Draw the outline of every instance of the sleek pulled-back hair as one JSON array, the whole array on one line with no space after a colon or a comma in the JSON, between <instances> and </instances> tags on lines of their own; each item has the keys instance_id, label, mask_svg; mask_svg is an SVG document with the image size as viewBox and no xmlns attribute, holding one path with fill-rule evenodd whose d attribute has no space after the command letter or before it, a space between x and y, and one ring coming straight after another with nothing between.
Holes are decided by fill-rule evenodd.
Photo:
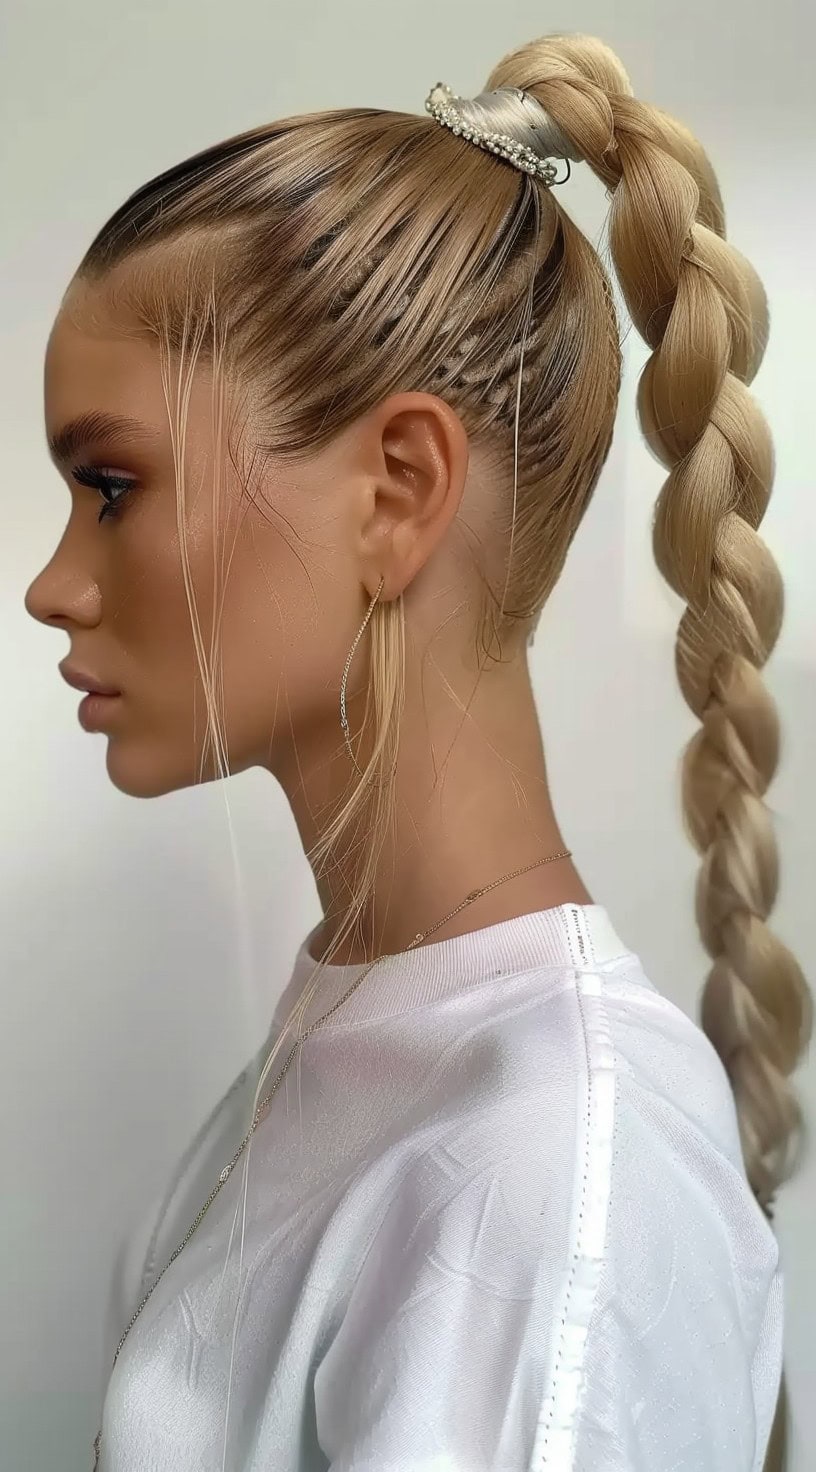
<instances>
[{"instance_id":1,"label":"sleek pulled-back hair","mask_svg":"<svg viewBox=\"0 0 816 1472\"><path fill-rule=\"evenodd\" d=\"M361 108L306 114L259 127L200 153L141 187L112 217L87 250L76 275L123 300L183 374L207 360L244 410L242 434L250 456L309 457L388 394L405 389L433 391L453 407L494 472L496 535L485 551L483 602L474 617L474 640L484 663L530 634L560 571L610 449L620 380L620 332L610 283L597 252L565 213L557 191L458 137L428 117ZM685 604L675 647L682 693L701 724L684 753L682 791L687 830L702 858L696 901L697 927L713 962L702 992L701 1023L725 1064L734 1091L748 1181L769 1218L776 1189L799 1165L805 1125L789 1078L810 1036L813 1005L798 963L766 924L779 882L776 847L764 795L778 763L778 721L760 673L779 635L784 593L775 561L757 533L774 477L769 427L748 388L764 354L768 322L764 289L751 266L724 238L724 214L716 179L701 145L680 123L635 98L617 57L593 37L555 35L513 50L491 73L485 89L517 87L534 96L611 193L610 248L620 288L635 325L652 351L638 385L638 415L647 442L668 471L657 505L653 546L659 569ZM328 864L340 835L360 832L347 915L333 942L350 931L372 891L376 861L391 817L404 670L403 598L373 610L366 715L371 755L309 857ZM224 768L218 678L197 640L215 760ZM506 93L496 105L501 130L529 142L528 113ZM766 1468L784 1465L784 1378ZM319 968L264 1065L254 1103L291 1023L304 1015ZM172 392L175 444L182 447L185 395L181 379ZM183 534L183 471L179 465L180 526Z\"/></svg>"}]
</instances>

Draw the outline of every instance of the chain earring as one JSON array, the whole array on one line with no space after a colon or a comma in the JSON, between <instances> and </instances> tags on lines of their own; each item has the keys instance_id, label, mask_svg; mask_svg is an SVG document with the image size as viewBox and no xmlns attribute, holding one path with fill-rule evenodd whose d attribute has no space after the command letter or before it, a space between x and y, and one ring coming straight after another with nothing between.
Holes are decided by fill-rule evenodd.
<instances>
[{"instance_id":1,"label":"chain earring","mask_svg":"<svg viewBox=\"0 0 816 1472\"><path fill-rule=\"evenodd\" d=\"M379 587L372 599L362 624L353 642L345 663L340 690L340 724L351 760L358 772L362 776L362 770L359 766L351 746L346 709L346 683L351 662L357 646L368 623L386 580L381 576Z\"/></svg>"}]
</instances>

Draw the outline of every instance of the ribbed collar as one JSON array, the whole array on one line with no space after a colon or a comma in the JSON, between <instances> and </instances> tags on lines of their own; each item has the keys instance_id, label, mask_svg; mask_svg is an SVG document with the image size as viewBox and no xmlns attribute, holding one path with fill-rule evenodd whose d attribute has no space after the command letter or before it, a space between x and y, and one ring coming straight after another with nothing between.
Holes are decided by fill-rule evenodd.
<instances>
[{"instance_id":1,"label":"ribbed collar","mask_svg":"<svg viewBox=\"0 0 816 1472\"><path fill-rule=\"evenodd\" d=\"M630 952L616 934L604 906L568 904L515 917L477 930L380 958L360 986L341 1006L326 1028L399 1015L470 989L499 976L510 976L541 968L571 968L604 965ZM337 1001L366 967L362 964L324 966L306 1017L307 1025ZM315 963L310 948L322 922L318 922L299 946L290 980L275 1009L276 1022L282 1021L314 971Z\"/></svg>"}]
</instances>

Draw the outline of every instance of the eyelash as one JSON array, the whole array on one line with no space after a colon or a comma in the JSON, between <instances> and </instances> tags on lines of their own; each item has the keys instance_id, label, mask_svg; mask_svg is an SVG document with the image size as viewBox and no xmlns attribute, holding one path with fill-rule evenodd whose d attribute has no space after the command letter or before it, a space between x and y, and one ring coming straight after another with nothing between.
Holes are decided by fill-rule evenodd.
<instances>
[{"instance_id":1,"label":"eyelash","mask_svg":"<svg viewBox=\"0 0 816 1472\"><path fill-rule=\"evenodd\" d=\"M106 503L101 509L98 519L100 523L107 516L114 516L118 514L121 503L135 486L135 481L109 474L92 466L76 466L72 472L73 478L80 484L96 489L105 497ZM113 500L110 493L116 489L121 493Z\"/></svg>"}]
</instances>

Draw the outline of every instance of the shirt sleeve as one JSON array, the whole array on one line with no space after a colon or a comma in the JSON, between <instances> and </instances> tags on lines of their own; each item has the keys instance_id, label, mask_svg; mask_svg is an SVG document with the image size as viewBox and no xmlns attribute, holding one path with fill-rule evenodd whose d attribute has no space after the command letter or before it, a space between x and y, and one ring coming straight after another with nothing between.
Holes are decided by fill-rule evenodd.
<instances>
[{"instance_id":1,"label":"shirt sleeve","mask_svg":"<svg viewBox=\"0 0 816 1472\"><path fill-rule=\"evenodd\" d=\"M314 1376L317 1437L332 1472L750 1472L761 1467L781 1349L781 1288L776 1241L740 1172L674 1103L622 1084L615 1092L614 1138L605 1157L590 1137L570 1172L547 1172L552 1130L562 1124L539 1094L539 1117L496 1150L495 1138L476 1128L432 1148L404 1171L369 1245L337 1330ZM605 1225L594 1258L581 1225L592 1211L602 1211Z\"/></svg>"},{"instance_id":2,"label":"shirt sleeve","mask_svg":"<svg viewBox=\"0 0 816 1472\"><path fill-rule=\"evenodd\" d=\"M722 1065L707 1042L694 1041L705 1056L691 1059L679 1038L672 1059L655 1039L650 1077L619 1079L606 1246L581 1364L581 1394L574 1423L570 1469L589 1472L761 1472L777 1398L782 1363L783 1283L778 1242L748 1183L742 1163L734 1101Z\"/></svg>"}]
</instances>

